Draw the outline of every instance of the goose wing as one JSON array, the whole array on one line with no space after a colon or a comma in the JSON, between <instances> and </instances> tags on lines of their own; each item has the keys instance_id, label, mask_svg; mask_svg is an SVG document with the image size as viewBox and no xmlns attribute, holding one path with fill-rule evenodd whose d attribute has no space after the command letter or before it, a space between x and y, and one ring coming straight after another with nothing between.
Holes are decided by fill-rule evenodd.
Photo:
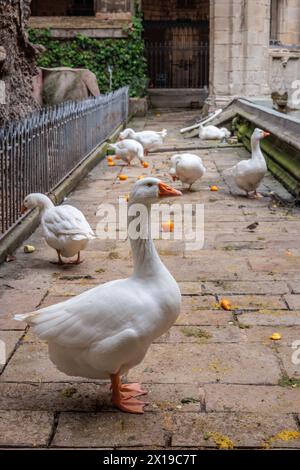
<instances>
[{"instance_id":1,"label":"goose wing","mask_svg":"<svg viewBox=\"0 0 300 470\"><path fill-rule=\"evenodd\" d=\"M89 224L81 211L72 206L65 205L52 208L46 212L42 219L42 224L46 233L50 233L56 237L63 236L70 236L72 239L87 238L91 239L96 237L95 236Z\"/></svg>"},{"instance_id":2,"label":"goose wing","mask_svg":"<svg viewBox=\"0 0 300 470\"><path fill-rule=\"evenodd\" d=\"M130 279L110 282L87 291L69 300L26 314L14 316L16 320L25 321L34 328L34 332L42 339L69 348L87 348L91 345L117 336L125 330L136 331L150 327L147 323L147 315L141 315L145 308L145 299L134 292L130 285ZM147 306L152 310L152 302Z\"/></svg>"}]
</instances>

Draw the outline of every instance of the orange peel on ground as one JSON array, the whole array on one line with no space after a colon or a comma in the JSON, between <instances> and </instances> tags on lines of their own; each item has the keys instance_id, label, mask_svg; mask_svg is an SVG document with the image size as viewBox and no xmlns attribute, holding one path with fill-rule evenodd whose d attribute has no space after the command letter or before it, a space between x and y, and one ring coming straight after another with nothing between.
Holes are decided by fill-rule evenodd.
<instances>
[{"instance_id":1,"label":"orange peel on ground","mask_svg":"<svg viewBox=\"0 0 300 470\"><path fill-rule=\"evenodd\" d=\"M210 187L210 191L217 192L215 191L219 191L219 190L218 186L214 185Z\"/></svg>"},{"instance_id":2,"label":"orange peel on ground","mask_svg":"<svg viewBox=\"0 0 300 470\"><path fill-rule=\"evenodd\" d=\"M232 310L232 306L231 302L227 299L222 299L221 298L220 305L223 310L230 311Z\"/></svg>"},{"instance_id":3,"label":"orange peel on ground","mask_svg":"<svg viewBox=\"0 0 300 470\"><path fill-rule=\"evenodd\" d=\"M149 163L145 162L143 162L143 166L144 168L148 168L149 167Z\"/></svg>"},{"instance_id":4,"label":"orange peel on ground","mask_svg":"<svg viewBox=\"0 0 300 470\"><path fill-rule=\"evenodd\" d=\"M174 230L174 224L170 219L169 221L162 223L162 228L163 232L173 232Z\"/></svg>"},{"instance_id":5,"label":"orange peel on ground","mask_svg":"<svg viewBox=\"0 0 300 470\"><path fill-rule=\"evenodd\" d=\"M273 333L271 337L270 338L271 340L276 341L281 340L282 337L280 333Z\"/></svg>"},{"instance_id":6,"label":"orange peel on ground","mask_svg":"<svg viewBox=\"0 0 300 470\"><path fill-rule=\"evenodd\" d=\"M111 161L109 161L108 163L108 167L109 166L111 167L116 166L115 162Z\"/></svg>"},{"instance_id":7,"label":"orange peel on ground","mask_svg":"<svg viewBox=\"0 0 300 470\"><path fill-rule=\"evenodd\" d=\"M120 176L119 174L119 180L122 181L126 181L128 178L128 176L126 175L121 174Z\"/></svg>"}]
</instances>

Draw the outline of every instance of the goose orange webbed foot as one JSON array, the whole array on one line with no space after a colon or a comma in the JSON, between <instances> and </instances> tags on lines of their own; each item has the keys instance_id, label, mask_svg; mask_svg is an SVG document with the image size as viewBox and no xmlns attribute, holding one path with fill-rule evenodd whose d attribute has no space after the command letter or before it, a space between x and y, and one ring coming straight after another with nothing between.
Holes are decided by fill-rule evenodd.
<instances>
[{"instance_id":1,"label":"goose orange webbed foot","mask_svg":"<svg viewBox=\"0 0 300 470\"><path fill-rule=\"evenodd\" d=\"M112 399L112 403L119 409L124 412L132 413L137 414L144 414L144 407L148 404L138 400L135 397L145 393L141 388L139 384L122 384L121 379L119 374L112 374L111 377ZM132 395L135 394L135 396Z\"/></svg>"},{"instance_id":2,"label":"goose orange webbed foot","mask_svg":"<svg viewBox=\"0 0 300 470\"><path fill-rule=\"evenodd\" d=\"M142 389L139 383L132 383L130 384L122 384L120 389L122 396L127 397L132 397L134 398L140 396L146 395L149 393L148 392Z\"/></svg>"},{"instance_id":3,"label":"goose orange webbed foot","mask_svg":"<svg viewBox=\"0 0 300 470\"><path fill-rule=\"evenodd\" d=\"M117 400L113 398L112 402L118 409L124 412L136 414L143 414L144 412L144 408L147 404L143 402L133 398L134 397L128 398L119 397L121 398Z\"/></svg>"}]
</instances>

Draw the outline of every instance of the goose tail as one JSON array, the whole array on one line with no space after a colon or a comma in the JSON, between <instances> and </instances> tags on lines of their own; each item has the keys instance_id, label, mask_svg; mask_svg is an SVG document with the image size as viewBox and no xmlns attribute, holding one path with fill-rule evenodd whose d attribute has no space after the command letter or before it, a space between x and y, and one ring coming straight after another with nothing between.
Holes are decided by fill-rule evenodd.
<instances>
[{"instance_id":1,"label":"goose tail","mask_svg":"<svg viewBox=\"0 0 300 470\"><path fill-rule=\"evenodd\" d=\"M31 313L22 314L18 314L14 315L14 320L22 322L23 321L30 325L33 324L33 318L39 313L37 312L29 312Z\"/></svg>"}]
</instances>

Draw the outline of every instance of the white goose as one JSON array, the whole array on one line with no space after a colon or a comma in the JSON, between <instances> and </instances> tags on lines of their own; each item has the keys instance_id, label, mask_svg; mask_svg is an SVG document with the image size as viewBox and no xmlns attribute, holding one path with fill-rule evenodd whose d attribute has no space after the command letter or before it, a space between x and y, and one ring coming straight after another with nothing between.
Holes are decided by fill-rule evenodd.
<instances>
[{"instance_id":1,"label":"white goose","mask_svg":"<svg viewBox=\"0 0 300 470\"><path fill-rule=\"evenodd\" d=\"M171 159L171 165L170 174L175 182L176 179L178 179L183 183L189 184L189 190L191 189L192 185L206 173L206 169L200 157L196 155L187 153L183 154L174 155Z\"/></svg>"},{"instance_id":2,"label":"white goose","mask_svg":"<svg viewBox=\"0 0 300 470\"><path fill-rule=\"evenodd\" d=\"M132 139L137 141L142 144L146 155L148 155L149 151L154 151L158 149L163 143L164 138L167 136L167 130L165 129L160 132L153 131L149 130L139 132L135 132L132 128L128 128L121 132L119 136L120 140L128 139Z\"/></svg>"},{"instance_id":3,"label":"white goose","mask_svg":"<svg viewBox=\"0 0 300 470\"><path fill-rule=\"evenodd\" d=\"M256 190L267 172L267 165L263 154L260 147L260 142L263 138L267 137L271 134L260 129L256 128L252 135L251 139L252 155L251 159L241 161L231 168L227 169L222 173L234 176L234 180L238 187L246 192L248 197L263 197ZM254 192L254 196L250 194Z\"/></svg>"},{"instance_id":4,"label":"white goose","mask_svg":"<svg viewBox=\"0 0 300 470\"><path fill-rule=\"evenodd\" d=\"M217 112L199 124L199 138L202 140L224 140L230 138L231 134L229 130L228 129L224 127L219 129L218 127L212 125L206 126L206 124L212 120L219 114L220 114L219 109Z\"/></svg>"},{"instance_id":5,"label":"white goose","mask_svg":"<svg viewBox=\"0 0 300 470\"><path fill-rule=\"evenodd\" d=\"M101 285L64 302L23 315L16 315L15 320L25 321L34 328L34 332L43 340L48 342L50 358L59 370L69 375L95 379L111 379L112 389L112 401L122 412L143 413L145 404L135 398L145 393L138 384L122 384L120 376L141 362L152 342L166 332L175 321L180 312L181 296L177 283L161 261L158 255L150 235L150 219L151 205L163 197L180 196L180 192L163 183L159 180L151 177L137 182L134 186L130 196L128 212L129 236L131 243L134 265L134 272L128 279L118 280ZM138 216L141 236L135 237L136 233L131 232L136 222ZM141 210L141 204L145 210Z\"/></svg>"},{"instance_id":6,"label":"white goose","mask_svg":"<svg viewBox=\"0 0 300 470\"><path fill-rule=\"evenodd\" d=\"M212 125L206 126L204 127L201 123L199 130L199 138L202 140L222 140L229 139L231 135L231 133L227 130L229 129L223 128L219 129L218 127Z\"/></svg>"},{"instance_id":7,"label":"white goose","mask_svg":"<svg viewBox=\"0 0 300 470\"><path fill-rule=\"evenodd\" d=\"M24 200L22 210L23 213L30 209L38 207L40 211L43 235L48 245L57 251L58 259L58 264L62 265L65 264L61 257L70 258L77 254L77 260L68 264L80 264L80 252L85 249L89 241L95 237L94 233L81 211L71 205L54 206L53 202L45 195L38 193L31 193Z\"/></svg>"},{"instance_id":8,"label":"white goose","mask_svg":"<svg viewBox=\"0 0 300 470\"><path fill-rule=\"evenodd\" d=\"M134 140L128 139L120 141L115 144L109 144L109 148L114 150L116 155L120 157L123 161L129 165L131 164L131 162L135 157L139 159L142 165L144 165L144 149L142 145L138 142Z\"/></svg>"}]
</instances>

